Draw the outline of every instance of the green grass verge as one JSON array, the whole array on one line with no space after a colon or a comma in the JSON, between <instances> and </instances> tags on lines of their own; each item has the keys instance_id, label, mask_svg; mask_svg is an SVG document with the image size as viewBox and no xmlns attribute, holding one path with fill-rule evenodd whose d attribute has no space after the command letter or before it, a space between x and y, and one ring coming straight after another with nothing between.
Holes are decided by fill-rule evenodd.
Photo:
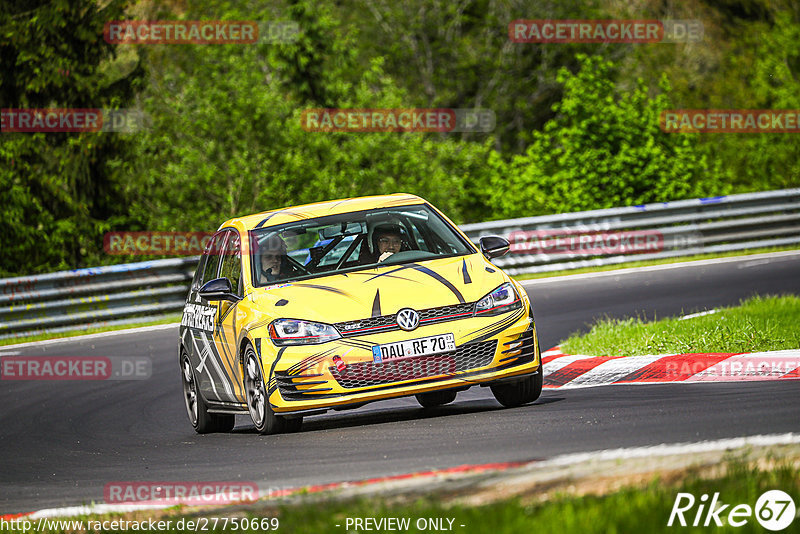
<instances>
[{"instance_id":1,"label":"green grass verge","mask_svg":"<svg viewBox=\"0 0 800 534\"><path fill-rule=\"evenodd\" d=\"M542 273L536 273L516 275L512 278L519 281L586 273L603 272L631 268L681 263L700 260L733 257L746 256L765 253L795 250L799 250L797 246L787 246L785 247L768 247L748 250L709 254L704 254L673 258L669 258L641 261L632 261L621 264L581 268L569 270L564 270Z\"/></svg>"},{"instance_id":2,"label":"green grass verge","mask_svg":"<svg viewBox=\"0 0 800 534\"><path fill-rule=\"evenodd\" d=\"M800 494L800 467L788 460L783 460L769 468L760 468L743 460L729 459L723 476L715 478L701 477L691 470L677 483L655 479L643 487L630 487L603 495L572 496L561 493L542 503L536 494L472 507L443 505L436 498L398 504L379 498L350 501L317 502L260 509L256 512L236 512L235 516L253 519L277 517L280 526L274 531L295 534L363 532L347 522L349 518L396 518L408 521L409 528L395 530L399 532L432 532L418 528L417 522L438 520L448 527L452 519L452 532L468 534L516 534L533 532L570 534L609 533L652 533L667 532L706 533L710 531L737 534L765 532L753 515L744 526L703 527L701 518L699 527L692 526L702 496L719 492L719 502L730 505L720 518L724 523L733 505L744 504L754 508L760 495L768 490L779 489L787 493L797 501ZM157 513L157 520L171 520L170 527L161 532L235 532L230 526L223 530L219 518L227 516L224 509L187 515L173 512ZM696 497L695 506L684 514L688 527L666 526L678 492L691 493ZM66 532L70 529L56 528L23 531L0 528L0 532L23 534L30 532ZM175 528L181 519L195 521L195 528ZM74 520L102 520L120 516L105 516L80 517ZM800 518L795 518L793 524L783 532L796 532ZM263 528L237 530L237 532L268 532ZM140 512L135 519L140 521L147 517ZM212 528L213 518L217 518L217 529ZM206 530L197 528L198 523L205 524ZM129 530L106 530L110 532L133 531Z\"/></svg>"},{"instance_id":3,"label":"green grass verge","mask_svg":"<svg viewBox=\"0 0 800 534\"><path fill-rule=\"evenodd\" d=\"M16 338L9 338L0 340L0 346L10 345L14 344L72 337L89 334L106 332L141 327L181 322L182 314L174 314L157 320L145 322L122 325L113 325L86 329L55 333L46 333Z\"/></svg>"},{"instance_id":4,"label":"green grass verge","mask_svg":"<svg viewBox=\"0 0 800 534\"><path fill-rule=\"evenodd\" d=\"M755 297L742 302L739 307L723 308L712 314L686 319L672 318L649 322L641 317L621 320L608 318L596 322L587 335L574 334L560 345L563 352L570 354L580 354L602 356L629 356L651 354L708 352L749 352L800 348L800 297L787 295L778 297Z\"/></svg>"}]
</instances>

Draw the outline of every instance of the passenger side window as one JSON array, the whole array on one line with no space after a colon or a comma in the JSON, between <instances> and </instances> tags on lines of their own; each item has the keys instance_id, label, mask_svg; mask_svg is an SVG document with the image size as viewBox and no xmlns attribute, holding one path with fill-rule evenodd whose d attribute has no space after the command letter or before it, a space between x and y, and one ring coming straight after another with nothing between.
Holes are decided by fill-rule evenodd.
<instances>
[{"instance_id":1,"label":"passenger side window","mask_svg":"<svg viewBox=\"0 0 800 534\"><path fill-rule=\"evenodd\" d=\"M206 252L204 251L200 258L192 279L191 290L196 291L202 285L202 281L205 265L207 258Z\"/></svg>"},{"instance_id":2,"label":"passenger side window","mask_svg":"<svg viewBox=\"0 0 800 534\"><path fill-rule=\"evenodd\" d=\"M205 252L206 257L202 281L200 286L218 277L221 255L228 232L220 232L214 236Z\"/></svg>"},{"instance_id":3,"label":"passenger side window","mask_svg":"<svg viewBox=\"0 0 800 534\"><path fill-rule=\"evenodd\" d=\"M242 288L240 284L241 278L241 256L240 237L237 231L229 231L224 251L222 254L222 265L220 273L220 277L226 277L230 282L232 290L237 295L242 296Z\"/></svg>"}]
</instances>

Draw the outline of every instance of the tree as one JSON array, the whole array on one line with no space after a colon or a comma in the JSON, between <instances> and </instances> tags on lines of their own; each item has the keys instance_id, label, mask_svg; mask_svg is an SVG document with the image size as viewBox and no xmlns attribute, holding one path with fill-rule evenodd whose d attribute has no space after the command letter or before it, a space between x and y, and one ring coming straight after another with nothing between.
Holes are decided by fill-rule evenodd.
<instances>
[{"instance_id":1,"label":"tree","mask_svg":"<svg viewBox=\"0 0 800 534\"><path fill-rule=\"evenodd\" d=\"M543 131L533 133L533 141L524 154L506 160L496 154L491 160L495 182L494 204L500 207L500 215L507 217L596 209L699 196L713 188L708 186L717 171L695 147L696 135L665 133L659 129L659 112L670 108L668 81L664 77L660 84L661 92L652 97L646 84L640 78L632 92L623 92L614 83L614 64L599 57L579 55L580 69L574 74L565 68L560 69L557 80L564 85L564 98L552 107L557 116L546 124ZM726 192L724 186L715 190L719 194Z\"/></svg>"},{"instance_id":2,"label":"tree","mask_svg":"<svg viewBox=\"0 0 800 534\"><path fill-rule=\"evenodd\" d=\"M358 34L341 29L322 6L311 10L305 2L297 2L288 12L307 28L296 43L252 45L187 46L158 49L149 57L153 74L148 90L142 95L143 106L154 119L152 130L139 138L137 165L129 171L128 192L134 199L135 215L156 230L213 230L226 218L302 203L354 196L407 192L422 195L459 221L472 215L466 212L465 181L484 172L488 147L422 133L329 133L305 131L301 125L302 110L327 106L338 108L408 108L408 97L384 71L381 57L362 67L347 50L352 50ZM225 14L234 19L244 15L233 11Z\"/></svg>"},{"instance_id":3,"label":"tree","mask_svg":"<svg viewBox=\"0 0 800 534\"><path fill-rule=\"evenodd\" d=\"M102 232L108 228L108 220L126 217L126 203L119 197L119 176L114 162L125 158L129 143L125 137L107 133L5 133L0 136L0 215L10 231L0 232L0 275L42 272L101 263ZM0 3L0 108L117 108L131 101L142 73L135 58L115 62L115 48L103 41L102 34L105 21L121 17L124 3L116 0L101 5L93 1L41 1L17 0Z\"/></svg>"}]
</instances>

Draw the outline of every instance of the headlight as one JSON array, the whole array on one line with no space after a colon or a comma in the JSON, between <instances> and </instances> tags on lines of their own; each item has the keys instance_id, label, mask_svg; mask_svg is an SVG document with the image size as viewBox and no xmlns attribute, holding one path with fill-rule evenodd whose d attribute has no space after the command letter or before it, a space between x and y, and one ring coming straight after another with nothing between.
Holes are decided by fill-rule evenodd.
<instances>
[{"instance_id":1,"label":"headlight","mask_svg":"<svg viewBox=\"0 0 800 534\"><path fill-rule=\"evenodd\" d=\"M514 287L511 283L507 283L500 286L484 297L476 303L475 310L475 315L496 315L510 311L522 307L522 302L517 293Z\"/></svg>"},{"instance_id":2,"label":"headlight","mask_svg":"<svg viewBox=\"0 0 800 534\"><path fill-rule=\"evenodd\" d=\"M269 327L270 338L276 346L316 344L334 340L341 337L338 331L331 325L320 323L291 319L279 319L272 322Z\"/></svg>"}]
</instances>

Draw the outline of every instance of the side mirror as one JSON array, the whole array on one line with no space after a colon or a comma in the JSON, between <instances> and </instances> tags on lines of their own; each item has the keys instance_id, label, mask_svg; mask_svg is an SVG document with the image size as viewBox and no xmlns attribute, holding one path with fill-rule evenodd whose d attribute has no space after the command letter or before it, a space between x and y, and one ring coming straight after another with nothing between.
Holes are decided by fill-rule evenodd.
<instances>
[{"instance_id":1,"label":"side mirror","mask_svg":"<svg viewBox=\"0 0 800 534\"><path fill-rule=\"evenodd\" d=\"M502 237L494 235L481 237L479 241L481 252L489 259L503 256L509 251L510 245L509 241Z\"/></svg>"},{"instance_id":2,"label":"side mirror","mask_svg":"<svg viewBox=\"0 0 800 534\"><path fill-rule=\"evenodd\" d=\"M237 302L242 298L233 293L230 282L227 278L223 277L211 280L203 285L199 290L199 295L204 299L211 301L228 300L226 301Z\"/></svg>"}]
</instances>

